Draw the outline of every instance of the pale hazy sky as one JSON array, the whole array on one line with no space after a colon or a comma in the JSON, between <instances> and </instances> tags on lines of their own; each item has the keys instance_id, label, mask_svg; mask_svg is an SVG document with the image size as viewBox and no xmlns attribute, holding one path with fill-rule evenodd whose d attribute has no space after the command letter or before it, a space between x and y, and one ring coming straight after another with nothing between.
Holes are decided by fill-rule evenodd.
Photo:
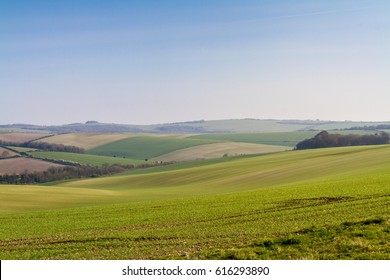
<instances>
[{"instance_id":1,"label":"pale hazy sky","mask_svg":"<svg viewBox=\"0 0 390 280\"><path fill-rule=\"evenodd\" d=\"M364 0L235 0L153 0L92 0L44 1L0 0L0 124L17 123L60 124L93 120L108 122L143 124L204 119L251 118L353 120L390 120L390 1Z\"/></svg>"}]
</instances>

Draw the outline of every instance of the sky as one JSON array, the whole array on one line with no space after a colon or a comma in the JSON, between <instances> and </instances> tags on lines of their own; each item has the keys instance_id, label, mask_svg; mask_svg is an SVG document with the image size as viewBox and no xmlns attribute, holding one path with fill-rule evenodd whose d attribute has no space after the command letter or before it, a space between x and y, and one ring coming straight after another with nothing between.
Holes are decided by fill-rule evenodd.
<instances>
[{"instance_id":1,"label":"sky","mask_svg":"<svg viewBox=\"0 0 390 280\"><path fill-rule=\"evenodd\" d=\"M49 125L82 122L92 120L109 123L146 124L200 120L253 118L262 119L304 119L374 121L390 121L390 1L384 0L212 0L69 0L65 1L47 0L0 0L0 124L24 123Z\"/></svg>"}]
</instances>

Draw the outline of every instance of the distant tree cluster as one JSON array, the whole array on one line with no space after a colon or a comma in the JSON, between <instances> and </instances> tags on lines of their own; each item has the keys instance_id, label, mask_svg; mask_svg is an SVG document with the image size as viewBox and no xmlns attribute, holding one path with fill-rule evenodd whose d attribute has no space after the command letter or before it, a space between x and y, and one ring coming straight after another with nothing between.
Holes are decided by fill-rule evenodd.
<instances>
[{"instance_id":1,"label":"distant tree cluster","mask_svg":"<svg viewBox=\"0 0 390 280\"><path fill-rule=\"evenodd\" d=\"M61 144L57 144L42 142L26 142L21 144L18 146L24 147L42 150L45 151L61 152L80 153L85 153L85 150L82 148L74 146L69 146Z\"/></svg>"},{"instance_id":2,"label":"distant tree cluster","mask_svg":"<svg viewBox=\"0 0 390 280\"><path fill-rule=\"evenodd\" d=\"M351 127L352 128L342 129L345 130L385 130L390 129L390 124L380 124L382 125L366 126L368 125L363 126Z\"/></svg>"},{"instance_id":3,"label":"distant tree cluster","mask_svg":"<svg viewBox=\"0 0 390 280\"><path fill-rule=\"evenodd\" d=\"M365 145L371 145L388 144L390 139L389 135L384 132L368 135L360 135L352 134L346 135L334 134L330 134L326 131L322 131L312 138L304 140L300 142L296 145L296 150L309 149L331 147L352 146Z\"/></svg>"},{"instance_id":4,"label":"distant tree cluster","mask_svg":"<svg viewBox=\"0 0 390 280\"><path fill-rule=\"evenodd\" d=\"M80 153L84 153L85 151L84 149L79 147L73 146L68 146L61 144L57 144L42 142L34 142L30 141L22 143L7 142L3 141L0 140L0 146L15 146L28 148L37 149L45 151L62 152Z\"/></svg>"}]
</instances>

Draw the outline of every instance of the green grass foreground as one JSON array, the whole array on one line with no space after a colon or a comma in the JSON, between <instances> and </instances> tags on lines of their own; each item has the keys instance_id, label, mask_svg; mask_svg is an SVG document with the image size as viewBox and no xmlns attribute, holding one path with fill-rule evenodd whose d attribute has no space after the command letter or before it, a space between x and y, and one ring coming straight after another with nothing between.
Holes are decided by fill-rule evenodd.
<instances>
[{"instance_id":1,"label":"green grass foreground","mask_svg":"<svg viewBox=\"0 0 390 280\"><path fill-rule=\"evenodd\" d=\"M275 259L390 259L390 146L378 146L337 148L284 152L259 156L228 158L160 167L137 171L126 175L69 182L53 186L0 186L0 259Z\"/></svg>"}]
</instances>

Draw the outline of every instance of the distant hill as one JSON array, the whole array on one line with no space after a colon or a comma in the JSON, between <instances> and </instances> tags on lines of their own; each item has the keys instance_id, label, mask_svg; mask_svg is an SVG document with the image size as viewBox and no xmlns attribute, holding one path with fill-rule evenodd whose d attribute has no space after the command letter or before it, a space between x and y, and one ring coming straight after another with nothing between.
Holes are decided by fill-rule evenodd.
<instances>
[{"instance_id":1,"label":"distant hill","mask_svg":"<svg viewBox=\"0 0 390 280\"><path fill-rule=\"evenodd\" d=\"M149 125L138 125L105 123L100 123L96 121L88 121L84 123L77 123L62 125L45 126L43 125L18 124L0 125L0 132L8 132L12 131L25 132L56 133L54 134L69 133L164 133L192 133L196 134L203 133L242 133L265 132L284 132L297 131L320 130L350 129L366 127L390 127L390 122L360 122L346 121L342 122L336 121L308 120L285 120L263 119L231 119L227 120L213 120L207 121L203 120Z\"/></svg>"}]
</instances>

